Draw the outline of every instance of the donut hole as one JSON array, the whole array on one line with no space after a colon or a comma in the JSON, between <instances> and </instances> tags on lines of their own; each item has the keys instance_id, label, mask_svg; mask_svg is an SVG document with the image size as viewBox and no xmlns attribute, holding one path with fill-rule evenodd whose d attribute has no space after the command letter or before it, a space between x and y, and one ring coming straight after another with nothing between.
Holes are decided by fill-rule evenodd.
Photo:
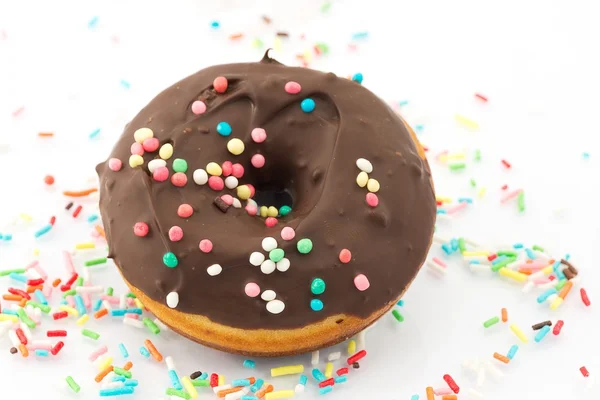
<instances>
[{"instance_id":1,"label":"donut hole","mask_svg":"<svg viewBox=\"0 0 600 400\"><path fill-rule=\"evenodd\" d=\"M273 206L278 209L285 205L294 208L294 192L292 188L288 188L283 185L275 185L267 183L263 184L259 184L254 187L256 191L253 199L257 202L258 206Z\"/></svg>"}]
</instances>

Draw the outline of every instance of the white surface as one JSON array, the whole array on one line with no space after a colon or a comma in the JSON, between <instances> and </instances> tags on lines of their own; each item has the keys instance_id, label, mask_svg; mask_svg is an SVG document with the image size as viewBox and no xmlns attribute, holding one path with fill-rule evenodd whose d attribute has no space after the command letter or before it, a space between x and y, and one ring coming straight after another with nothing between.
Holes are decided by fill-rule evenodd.
<instances>
[{"instance_id":1,"label":"white surface","mask_svg":"<svg viewBox=\"0 0 600 400\"><path fill-rule=\"evenodd\" d=\"M466 392L476 381L459 367L463 358L480 357L490 359L494 351L505 353L517 340L504 324L485 331L480 324L506 306L511 319L532 337L529 325L547 319L563 318L566 324L560 337L549 336L540 344L522 345L511 365L498 365L507 375L500 384L488 379L481 390L489 400L510 398L553 399L588 398L578 368L585 364L592 375L599 375L598 347L600 275L596 253L600 236L597 213L599 158L597 114L600 107L597 44L600 35L592 2L542 1L508 1L491 6L488 2L457 0L453 1L338 1L327 18L318 12L320 2L196 1L165 2L143 1L25 1L0 3L0 39L4 30L8 38L0 41L0 143L7 140L11 151L0 151L1 182L0 223L11 220L21 212L32 214L34 221L13 230L13 243L0 242L0 269L22 267L33 259L32 248L40 248L40 264L53 276L65 277L60 251L88 239L91 226L84 220L94 209L92 201L85 201L81 219L73 223L63 209L61 190L87 187L95 164L105 157L127 121L162 88L203 67L217 63L260 59L261 51L252 49L249 39L233 45L226 36L239 31L262 37L267 45L274 30L286 30L296 37L285 42L279 59L292 65L295 54L320 40L331 45L331 55L318 60L312 65L345 76L361 70L365 85L387 100L410 100L403 113L411 124L425 124L422 140L436 155L440 150L482 149L483 161L456 175L432 161L438 195L476 197L467 180L472 177L489 192L450 221L438 223L440 235L465 236L486 244L538 243L558 256L570 253L592 300L592 308L583 308L576 290L556 313L535 302L536 293L523 295L518 286L495 277L472 275L455 256L449 262L449 272L441 279L424 268L405 297L402 325L387 315L367 334L368 357L328 399L373 398L409 399L416 392L424 399L424 386L443 387L442 375L449 372ZM6 337L0 343L0 382L4 383L1 397L45 395L48 399L97 398L96 370L86 358L100 344L108 344L117 365L124 364L116 346L122 341L128 348L139 383L134 399L160 399L169 383L166 366L142 358L137 350L148 334L107 318L86 326L103 334L97 344L81 337L73 322L42 325L43 330L62 325L69 326L67 345L59 357L40 360L8 355ZM243 358L213 351L176 336L153 338L163 355L173 355L180 374L217 370L230 379L252 375L266 377L271 366L302 363L309 369L310 354L282 360L257 360L257 371L242 369ZM499 206L500 185L526 189L527 212L519 216L514 204ZM93 270L92 283L115 286L115 294L125 289L113 267ZM32 232L54 214L60 221L47 237L33 241ZM479 132L467 132L453 121L455 112L470 117L481 125ZM353 32L368 30L371 38L360 42L355 53L346 49ZM64 378L71 374L83 388L77 396L65 388ZM281 389L294 388L297 377L267 379ZM53 190L45 189L42 176L51 172L58 181ZM312 377L303 398L318 398ZM475 91L489 96L490 102L484 105L472 98ZM43 140L36 137L38 131L55 131L55 138ZM208 26L211 19L220 19L223 28L214 32ZM100 19L97 28L89 31L86 24L96 14ZM267 28L260 20L262 13L273 17L273 25ZM26 110L19 118L12 119L11 112L24 104ZM500 167L501 157L514 164L510 172ZM88 134L98 127L103 128L96 140L88 140ZM119 86L121 78L132 83L128 91ZM302 31L308 35L303 43L296 38ZM587 162L581 158L584 150L592 154ZM119 36L119 45L111 41L112 35ZM10 283L2 278L0 289ZM430 253L440 255L437 245ZM322 362L330 351L321 352ZM331 351L345 351L340 345Z\"/></svg>"}]
</instances>

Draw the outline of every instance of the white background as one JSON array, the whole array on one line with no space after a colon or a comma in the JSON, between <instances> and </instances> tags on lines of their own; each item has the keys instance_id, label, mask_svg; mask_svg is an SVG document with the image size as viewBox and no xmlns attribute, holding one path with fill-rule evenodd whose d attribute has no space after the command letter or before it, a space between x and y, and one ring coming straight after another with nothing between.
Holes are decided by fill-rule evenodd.
<instances>
[{"instance_id":1,"label":"white background","mask_svg":"<svg viewBox=\"0 0 600 400\"><path fill-rule=\"evenodd\" d=\"M260 60L263 51L252 48L251 39L259 36L268 46L276 30L289 31L292 36L274 56L287 64L297 64L294 55L319 41L329 43L331 55L316 59L312 66L345 76L361 70L365 85L387 101L410 101L402 112L410 123L425 125L420 137L432 156L445 149L469 153L468 168L462 173L452 173L431 159L438 195L475 198L475 204L450 220L439 221L438 232L447 237L465 236L492 247L516 243L541 244L557 257L570 253L594 304L584 309L576 289L559 310L553 312L535 302L536 293L522 294L517 285L492 276L471 275L456 255L450 258L447 276L440 278L424 269L405 297L404 324L387 315L367 334L368 357L344 385L337 386L329 399L366 398L407 399L418 392L423 400L425 386L443 387L442 374L451 373L462 388L473 387L473 378L459 367L463 358L491 358L494 351L505 353L517 340L505 324L484 331L481 323L507 306L511 321L521 326L532 339L530 325L547 319L565 319L562 336L549 335L541 344L522 345L511 365L498 365L507 375L499 384L489 379L480 390L489 399L559 399L592 398L578 369L585 364L592 375L600 375L597 303L600 299L598 204L600 78L597 12L592 1L450 1L336 1L328 15L319 13L320 1L285 2L281 1L0 1L0 232L11 231L15 237L11 243L0 242L0 269L21 267L33 260L33 248L40 248L40 264L54 276L65 277L60 252L90 238L91 225L84 220L95 211L93 198L84 202L83 218L75 221L63 211L62 190L89 187L94 165L105 158L126 122L160 90L196 70L215 63ZM86 357L98 345L82 337L71 320L67 345L58 358L40 359L10 356L8 338L0 340L0 380L3 397L64 399L97 397L96 371ZM299 363L309 366L309 356L257 361L259 368L253 372L241 368L243 358L214 351L172 335L153 339L164 355L173 355L181 375L197 370L219 371L230 379L252 375L266 377L271 366ZM87 325L102 334L99 342L108 344L117 365L125 363L115 346L122 341L128 346L140 384L135 399L159 399L169 384L165 366L143 359L136 351L148 334L106 319ZM519 215L514 203L499 205L502 184L525 189L527 210ZM93 283L114 286L117 293L125 288L112 267L93 270ZM47 236L34 241L32 232L46 223L50 215L58 215L57 225ZM481 130L470 133L453 120L457 112L479 122ZM353 32L369 31L369 39L357 42L357 51L348 51ZM63 381L70 374L83 386L78 396L69 391ZM269 379L279 389L293 388L295 377ZM6 228L6 224L22 213L31 214L35 220ZM481 199L467 181L473 178L488 191ZM50 172L58 179L54 189L46 189L42 178ZM234 45L226 36L241 31L248 37ZM483 162L471 163L473 149L482 149ZM304 398L318 398L312 378ZM39 131L55 131L53 139L38 139ZM472 96L479 91L491 100L484 105ZM208 23L215 18L222 23L220 30L211 30ZM502 157L514 164L509 172L500 165ZM267 13L274 21L267 27L259 17ZM103 130L94 141L87 137L96 127ZM16 119L10 114L22 105L26 110ZM96 29L86 27L93 16L99 17ZM59 325L46 322L36 335ZM122 78L132 84L128 91L119 84ZM80 253L78 263L93 256ZM11 284L4 277L0 289ZM438 245L430 254L441 255Z\"/></svg>"}]
</instances>

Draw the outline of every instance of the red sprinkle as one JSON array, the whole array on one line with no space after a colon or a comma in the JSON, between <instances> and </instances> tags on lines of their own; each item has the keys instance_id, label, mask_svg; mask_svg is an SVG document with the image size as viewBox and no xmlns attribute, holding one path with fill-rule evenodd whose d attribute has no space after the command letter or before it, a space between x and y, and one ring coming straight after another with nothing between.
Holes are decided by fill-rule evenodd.
<instances>
[{"instance_id":1,"label":"red sprinkle","mask_svg":"<svg viewBox=\"0 0 600 400\"><path fill-rule=\"evenodd\" d=\"M210 385L211 387L215 387L218 386L218 374L214 373L212 373L210 377Z\"/></svg>"},{"instance_id":2,"label":"red sprinkle","mask_svg":"<svg viewBox=\"0 0 600 400\"><path fill-rule=\"evenodd\" d=\"M319 383L319 387L322 388L328 386L332 386L336 383L335 382L334 378L330 378L328 379L323 381Z\"/></svg>"},{"instance_id":3,"label":"red sprinkle","mask_svg":"<svg viewBox=\"0 0 600 400\"><path fill-rule=\"evenodd\" d=\"M488 261L492 261L497 258L497 254L493 254L489 256L488 257Z\"/></svg>"},{"instance_id":4,"label":"red sprinkle","mask_svg":"<svg viewBox=\"0 0 600 400\"><path fill-rule=\"evenodd\" d=\"M504 166L509 169L511 168L511 164L505 160L503 158L501 161Z\"/></svg>"},{"instance_id":5,"label":"red sprinkle","mask_svg":"<svg viewBox=\"0 0 600 400\"><path fill-rule=\"evenodd\" d=\"M38 278L40 279L31 279L27 281L27 285L32 286L36 286L40 285L44 283L44 279Z\"/></svg>"},{"instance_id":6,"label":"red sprinkle","mask_svg":"<svg viewBox=\"0 0 600 400\"><path fill-rule=\"evenodd\" d=\"M52 355L57 355L64 346L64 342L60 341L59 342L58 341L54 347L52 347L51 352Z\"/></svg>"},{"instance_id":7,"label":"red sprinkle","mask_svg":"<svg viewBox=\"0 0 600 400\"><path fill-rule=\"evenodd\" d=\"M488 98L482 95L483 94L475 93L475 97L483 101L484 102L488 102Z\"/></svg>"},{"instance_id":8,"label":"red sprinkle","mask_svg":"<svg viewBox=\"0 0 600 400\"><path fill-rule=\"evenodd\" d=\"M508 185L506 184L505 184L500 188L503 190L507 190L508 189Z\"/></svg>"},{"instance_id":9,"label":"red sprinkle","mask_svg":"<svg viewBox=\"0 0 600 400\"><path fill-rule=\"evenodd\" d=\"M456 394L458 394L460 390L459 386L458 386L454 380L449 374L445 374L443 377L444 380L448 385L452 391Z\"/></svg>"},{"instance_id":10,"label":"red sprinkle","mask_svg":"<svg viewBox=\"0 0 600 400\"><path fill-rule=\"evenodd\" d=\"M360 360L366 356L367 354L366 350L361 350L347 359L347 364L350 365Z\"/></svg>"},{"instance_id":11,"label":"red sprinkle","mask_svg":"<svg viewBox=\"0 0 600 400\"><path fill-rule=\"evenodd\" d=\"M29 294L24 291L14 288L8 288L8 292L15 295L18 295L28 300L31 300L31 298Z\"/></svg>"},{"instance_id":12,"label":"red sprinkle","mask_svg":"<svg viewBox=\"0 0 600 400\"><path fill-rule=\"evenodd\" d=\"M54 225L56 221L56 217L54 216L52 216L50 220L50 224L53 225Z\"/></svg>"},{"instance_id":13,"label":"red sprinkle","mask_svg":"<svg viewBox=\"0 0 600 400\"><path fill-rule=\"evenodd\" d=\"M581 298L583 302L586 306L590 306L591 305L591 301L590 301L586 291L584 288L581 288L580 290Z\"/></svg>"},{"instance_id":14,"label":"red sprinkle","mask_svg":"<svg viewBox=\"0 0 600 400\"><path fill-rule=\"evenodd\" d=\"M272 227L276 226L278 222L277 218L271 217L267 217L265 221L265 225L268 227Z\"/></svg>"},{"instance_id":15,"label":"red sprinkle","mask_svg":"<svg viewBox=\"0 0 600 400\"><path fill-rule=\"evenodd\" d=\"M64 311L59 311L61 312L57 312L52 315L54 320L58 320L60 319L67 318L68 316L68 312Z\"/></svg>"},{"instance_id":16,"label":"red sprinkle","mask_svg":"<svg viewBox=\"0 0 600 400\"><path fill-rule=\"evenodd\" d=\"M564 321L560 320L558 320L553 329L553 334L555 335L559 335L561 331L563 326L564 326Z\"/></svg>"},{"instance_id":17,"label":"red sprinkle","mask_svg":"<svg viewBox=\"0 0 600 400\"><path fill-rule=\"evenodd\" d=\"M67 335L67 331L65 330L53 330L51 331L47 331L47 337L66 337Z\"/></svg>"},{"instance_id":18,"label":"red sprinkle","mask_svg":"<svg viewBox=\"0 0 600 400\"><path fill-rule=\"evenodd\" d=\"M79 215L82 209L82 206L80 205L78 205L74 211L72 215L75 218Z\"/></svg>"},{"instance_id":19,"label":"red sprinkle","mask_svg":"<svg viewBox=\"0 0 600 400\"><path fill-rule=\"evenodd\" d=\"M580 369L581 372L584 377L589 377L589 372L585 366L582 366Z\"/></svg>"},{"instance_id":20,"label":"red sprinkle","mask_svg":"<svg viewBox=\"0 0 600 400\"><path fill-rule=\"evenodd\" d=\"M178 173L173 174L171 178L171 182L174 186L178 187L182 187L186 185L187 183L187 177L184 173L180 172L176 172Z\"/></svg>"},{"instance_id":21,"label":"red sprinkle","mask_svg":"<svg viewBox=\"0 0 600 400\"><path fill-rule=\"evenodd\" d=\"M55 178L51 175L46 175L44 178L44 182L48 185L53 185L55 181Z\"/></svg>"},{"instance_id":22,"label":"red sprinkle","mask_svg":"<svg viewBox=\"0 0 600 400\"><path fill-rule=\"evenodd\" d=\"M223 177L224 176L227 177L231 175L233 172L233 165L231 161L226 161L221 165Z\"/></svg>"},{"instance_id":23,"label":"red sprinkle","mask_svg":"<svg viewBox=\"0 0 600 400\"><path fill-rule=\"evenodd\" d=\"M75 272L71 277L65 284L61 285L60 290L64 292L68 290L70 290L72 284L77 280L78 276L77 272L76 274Z\"/></svg>"},{"instance_id":24,"label":"red sprinkle","mask_svg":"<svg viewBox=\"0 0 600 400\"><path fill-rule=\"evenodd\" d=\"M17 328L15 331L18 338L23 345L27 345L28 341L26 336L21 328Z\"/></svg>"},{"instance_id":25,"label":"red sprinkle","mask_svg":"<svg viewBox=\"0 0 600 400\"><path fill-rule=\"evenodd\" d=\"M228 85L228 80L224 77L221 76L216 78L213 82L213 86L216 92L219 93L225 93L227 89Z\"/></svg>"},{"instance_id":26,"label":"red sprinkle","mask_svg":"<svg viewBox=\"0 0 600 400\"><path fill-rule=\"evenodd\" d=\"M340 376L347 374L348 374L349 371L348 368L345 367L338 369L336 372L337 375Z\"/></svg>"}]
</instances>

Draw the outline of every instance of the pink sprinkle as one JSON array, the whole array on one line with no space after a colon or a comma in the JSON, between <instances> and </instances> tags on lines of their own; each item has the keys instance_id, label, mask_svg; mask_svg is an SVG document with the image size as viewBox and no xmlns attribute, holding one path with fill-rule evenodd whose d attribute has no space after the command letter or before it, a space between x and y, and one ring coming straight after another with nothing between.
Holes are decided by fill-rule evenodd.
<instances>
[{"instance_id":1,"label":"pink sprinkle","mask_svg":"<svg viewBox=\"0 0 600 400\"><path fill-rule=\"evenodd\" d=\"M103 300L109 301L107 302L110 304L111 304L115 305L120 303L120 299L118 297L112 296L102 295L99 297Z\"/></svg>"},{"instance_id":2,"label":"pink sprinkle","mask_svg":"<svg viewBox=\"0 0 600 400\"><path fill-rule=\"evenodd\" d=\"M352 257L350 250L346 249L342 249L340 252L339 257L340 262L344 263L345 264L350 262Z\"/></svg>"},{"instance_id":3,"label":"pink sprinkle","mask_svg":"<svg viewBox=\"0 0 600 400\"><path fill-rule=\"evenodd\" d=\"M143 156L144 152L144 150L142 144L135 142L131 145L131 146L130 150L132 155L138 155Z\"/></svg>"},{"instance_id":4,"label":"pink sprinkle","mask_svg":"<svg viewBox=\"0 0 600 400\"><path fill-rule=\"evenodd\" d=\"M501 204L505 203L513 198L517 197L522 190L523 189L518 189L506 194L501 200Z\"/></svg>"},{"instance_id":5,"label":"pink sprinkle","mask_svg":"<svg viewBox=\"0 0 600 400\"><path fill-rule=\"evenodd\" d=\"M194 114L197 115L203 114L206 110L207 108L206 104L202 101L197 100L192 103L191 109Z\"/></svg>"},{"instance_id":6,"label":"pink sprinkle","mask_svg":"<svg viewBox=\"0 0 600 400\"><path fill-rule=\"evenodd\" d=\"M233 170L233 166L231 162L232 161L226 161L221 165L222 171L222 175L226 177L230 176L232 174Z\"/></svg>"},{"instance_id":7,"label":"pink sprinkle","mask_svg":"<svg viewBox=\"0 0 600 400\"><path fill-rule=\"evenodd\" d=\"M146 223L142 222L136 222L134 226L134 234L139 237L145 237L149 232L149 227Z\"/></svg>"},{"instance_id":8,"label":"pink sprinkle","mask_svg":"<svg viewBox=\"0 0 600 400\"><path fill-rule=\"evenodd\" d=\"M66 297L66 300L69 306L75 308L76 306L75 301L73 296L70 295Z\"/></svg>"},{"instance_id":9,"label":"pink sprinkle","mask_svg":"<svg viewBox=\"0 0 600 400\"><path fill-rule=\"evenodd\" d=\"M260 293L260 288L257 283L251 282L247 284L246 283L245 290L246 295L253 298L258 296Z\"/></svg>"},{"instance_id":10,"label":"pink sprinkle","mask_svg":"<svg viewBox=\"0 0 600 400\"><path fill-rule=\"evenodd\" d=\"M122 162L120 159L114 158L110 158L112 159L109 159L108 165L111 170L117 172L118 170L119 172L122 167Z\"/></svg>"},{"instance_id":11,"label":"pink sprinkle","mask_svg":"<svg viewBox=\"0 0 600 400\"><path fill-rule=\"evenodd\" d=\"M448 150L446 150L442 152L437 155L436 154L436 159L437 161L441 160L442 157L448 154Z\"/></svg>"},{"instance_id":12,"label":"pink sprinkle","mask_svg":"<svg viewBox=\"0 0 600 400\"><path fill-rule=\"evenodd\" d=\"M363 291L367 290L370 286L370 283L368 279L365 275L361 274L358 274L354 279L354 283L356 287L359 291Z\"/></svg>"},{"instance_id":13,"label":"pink sprinkle","mask_svg":"<svg viewBox=\"0 0 600 400\"><path fill-rule=\"evenodd\" d=\"M237 178L240 179L243 177L244 173L244 168L241 164L237 163L232 165L232 175Z\"/></svg>"},{"instance_id":14,"label":"pink sprinkle","mask_svg":"<svg viewBox=\"0 0 600 400\"><path fill-rule=\"evenodd\" d=\"M252 140L256 143L261 143L265 141L267 137L266 131L264 129L260 128L254 128L251 133Z\"/></svg>"},{"instance_id":15,"label":"pink sprinkle","mask_svg":"<svg viewBox=\"0 0 600 400\"><path fill-rule=\"evenodd\" d=\"M199 245L199 249L204 253L209 253L212 251L213 247L213 243L208 239L204 239L200 241Z\"/></svg>"},{"instance_id":16,"label":"pink sprinkle","mask_svg":"<svg viewBox=\"0 0 600 400\"><path fill-rule=\"evenodd\" d=\"M373 207L377 207L377 206L379 202L378 196L374 193L373 193L370 192L366 194L366 201L369 206Z\"/></svg>"},{"instance_id":17,"label":"pink sprinkle","mask_svg":"<svg viewBox=\"0 0 600 400\"><path fill-rule=\"evenodd\" d=\"M247 188L248 187L250 191L250 198L254 197L254 196L256 192L255 188L254 186L250 184L246 184Z\"/></svg>"},{"instance_id":18,"label":"pink sprinkle","mask_svg":"<svg viewBox=\"0 0 600 400\"><path fill-rule=\"evenodd\" d=\"M251 160L251 164L256 168L262 168L265 164L265 158L263 155L259 154L256 154L252 156Z\"/></svg>"},{"instance_id":19,"label":"pink sprinkle","mask_svg":"<svg viewBox=\"0 0 600 400\"><path fill-rule=\"evenodd\" d=\"M213 82L213 86L216 92L221 93L225 93L227 89L228 85L228 80L224 77L221 76L216 78Z\"/></svg>"},{"instance_id":20,"label":"pink sprinkle","mask_svg":"<svg viewBox=\"0 0 600 400\"><path fill-rule=\"evenodd\" d=\"M186 173L178 172L171 177L171 181L174 186L181 187L185 186L187 183L187 176L184 174Z\"/></svg>"},{"instance_id":21,"label":"pink sprinkle","mask_svg":"<svg viewBox=\"0 0 600 400\"><path fill-rule=\"evenodd\" d=\"M99 356L104 354L108 352L108 349L106 345L104 345L92 353L91 353L89 357L88 356L89 361L94 362Z\"/></svg>"},{"instance_id":22,"label":"pink sprinkle","mask_svg":"<svg viewBox=\"0 0 600 400\"><path fill-rule=\"evenodd\" d=\"M440 396L454 394L454 392L449 388L437 388L439 389L434 389L434 393L436 396Z\"/></svg>"},{"instance_id":23,"label":"pink sprinkle","mask_svg":"<svg viewBox=\"0 0 600 400\"><path fill-rule=\"evenodd\" d=\"M245 209L249 215L254 216L257 214L258 210L257 206L251 205L253 204L248 204L245 208Z\"/></svg>"},{"instance_id":24,"label":"pink sprinkle","mask_svg":"<svg viewBox=\"0 0 600 400\"><path fill-rule=\"evenodd\" d=\"M267 217L265 221L265 225L268 227L274 227L278 222L277 218L273 217Z\"/></svg>"},{"instance_id":25,"label":"pink sprinkle","mask_svg":"<svg viewBox=\"0 0 600 400\"><path fill-rule=\"evenodd\" d=\"M169 233L169 239L174 242L180 241L183 237L183 231L181 227L177 226L174 226L169 229L168 235Z\"/></svg>"},{"instance_id":26,"label":"pink sprinkle","mask_svg":"<svg viewBox=\"0 0 600 400\"><path fill-rule=\"evenodd\" d=\"M432 260L436 263L442 267L446 268L447 266L447 264L443 261L437 257L433 257Z\"/></svg>"},{"instance_id":27,"label":"pink sprinkle","mask_svg":"<svg viewBox=\"0 0 600 400\"><path fill-rule=\"evenodd\" d=\"M179 206L177 212L178 216L182 218L189 218L193 213L193 208L191 205L187 204L184 203Z\"/></svg>"},{"instance_id":28,"label":"pink sprinkle","mask_svg":"<svg viewBox=\"0 0 600 400\"><path fill-rule=\"evenodd\" d=\"M140 318L141 317L137 314L131 313L127 313L126 315L125 313L125 318L129 318L139 320Z\"/></svg>"},{"instance_id":29,"label":"pink sprinkle","mask_svg":"<svg viewBox=\"0 0 600 400\"><path fill-rule=\"evenodd\" d=\"M144 140L142 144L143 149L147 152L153 152L157 150L160 144L159 140L158 139L153 137L154 138L149 138Z\"/></svg>"},{"instance_id":30,"label":"pink sprinkle","mask_svg":"<svg viewBox=\"0 0 600 400\"><path fill-rule=\"evenodd\" d=\"M285 91L290 94L296 94L300 92L301 90L301 86L299 83L292 81L290 81L285 84Z\"/></svg>"},{"instance_id":31,"label":"pink sprinkle","mask_svg":"<svg viewBox=\"0 0 600 400\"><path fill-rule=\"evenodd\" d=\"M287 241L292 240L295 236L295 231L293 228L289 227L284 227L281 232L281 235L282 239Z\"/></svg>"},{"instance_id":32,"label":"pink sprinkle","mask_svg":"<svg viewBox=\"0 0 600 400\"><path fill-rule=\"evenodd\" d=\"M467 207L468 203L465 201L466 202L461 202L461 203L452 207L446 209L446 214L448 214L448 215L456 213L458 211L462 210L462 209Z\"/></svg>"},{"instance_id":33,"label":"pink sprinkle","mask_svg":"<svg viewBox=\"0 0 600 400\"><path fill-rule=\"evenodd\" d=\"M223 190L224 186L224 182L222 178L217 176L210 176L208 180L208 184L211 189L215 191L219 191Z\"/></svg>"},{"instance_id":34,"label":"pink sprinkle","mask_svg":"<svg viewBox=\"0 0 600 400\"><path fill-rule=\"evenodd\" d=\"M157 182L162 182L167 180L169 175L169 171L167 167L159 167L154 170L153 175L154 180L159 181Z\"/></svg>"},{"instance_id":35,"label":"pink sprinkle","mask_svg":"<svg viewBox=\"0 0 600 400\"><path fill-rule=\"evenodd\" d=\"M233 197L230 195L226 194L226 195L221 196L221 200L226 203L226 204L231 206L233 203Z\"/></svg>"},{"instance_id":36,"label":"pink sprinkle","mask_svg":"<svg viewBox=\"0 0 600 400\"><path fill-rule=\"evenodd\" d=\"M18 117L25 109L25 108L23 105L12 112L12 116L14 117Z\"/></svg>"}]
</instances>

